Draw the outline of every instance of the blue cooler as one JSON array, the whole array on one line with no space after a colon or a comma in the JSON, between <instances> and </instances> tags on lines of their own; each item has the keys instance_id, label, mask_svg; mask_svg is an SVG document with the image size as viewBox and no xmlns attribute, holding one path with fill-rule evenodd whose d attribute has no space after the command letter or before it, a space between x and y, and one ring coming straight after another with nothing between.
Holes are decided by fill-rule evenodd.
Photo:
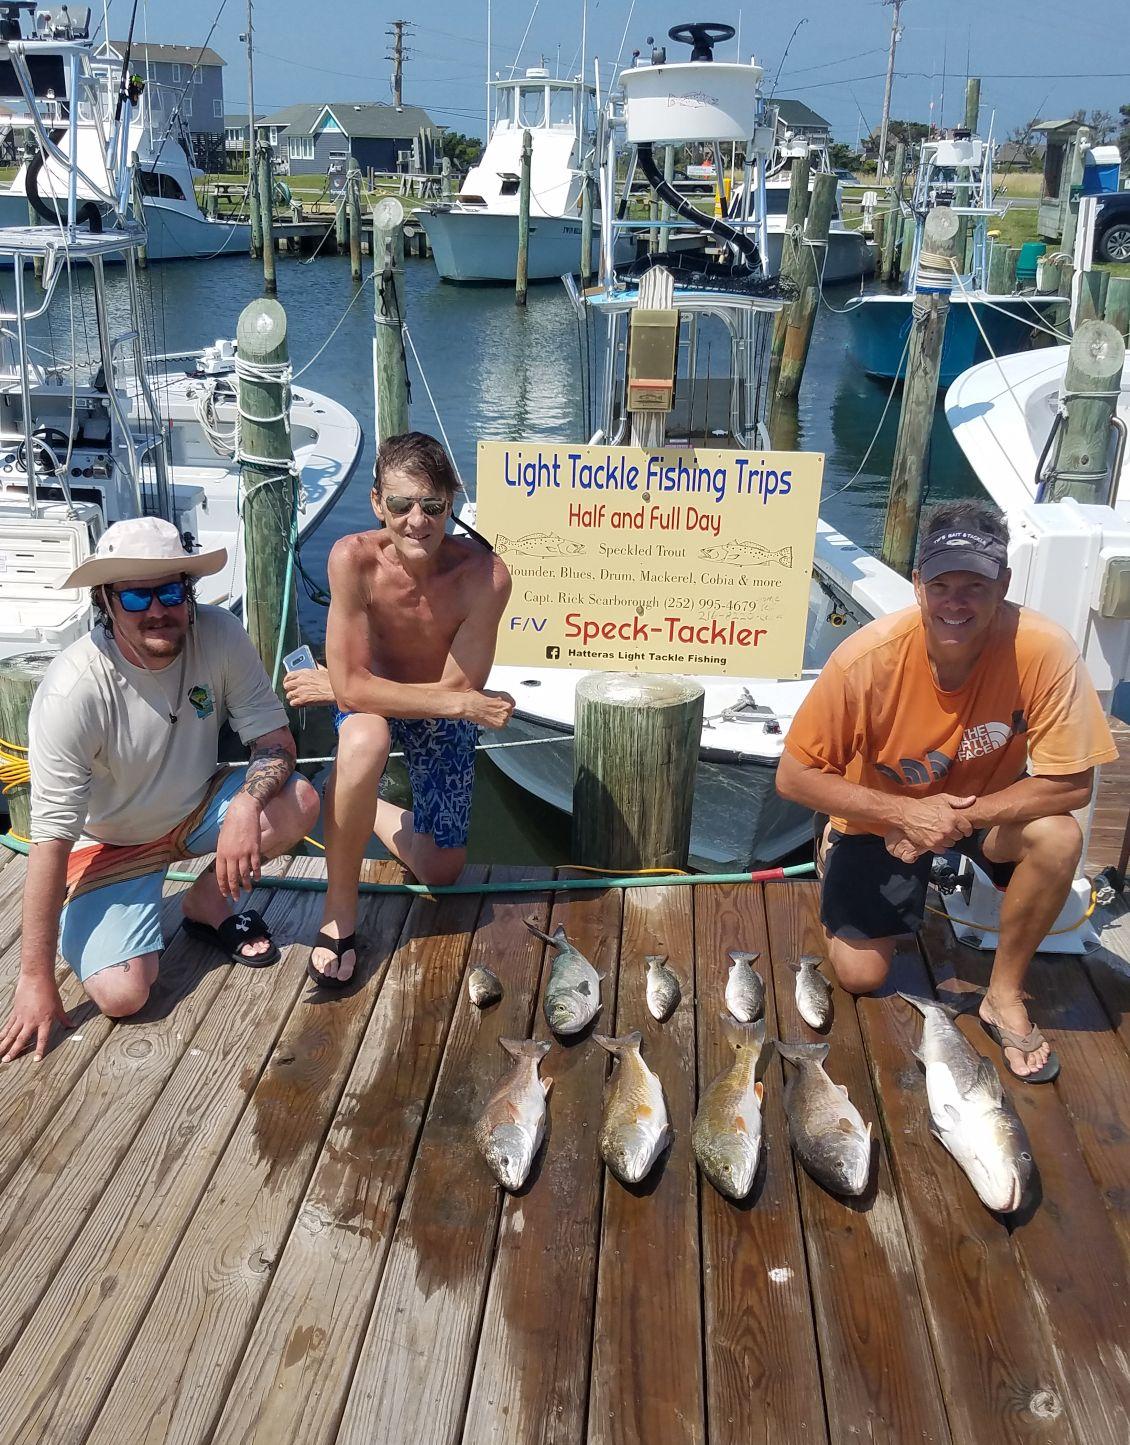
<instances>
[{"instance_id":1,"label":"blue cooler","mask_svg":"<svg viewBox=\"0 0 1130 1445\"><path fill-rule=\"evenodd\" d=\"M1080 196L1098 196L1116 193L1119 189L1120 151L1117 145L1103 145L1086 150Z\"/></svg>"}]
</instances>

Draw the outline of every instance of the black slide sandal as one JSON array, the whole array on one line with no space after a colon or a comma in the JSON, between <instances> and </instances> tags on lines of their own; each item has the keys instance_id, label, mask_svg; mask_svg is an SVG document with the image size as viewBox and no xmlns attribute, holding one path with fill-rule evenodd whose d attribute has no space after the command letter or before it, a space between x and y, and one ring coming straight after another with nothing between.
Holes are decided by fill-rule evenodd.
<instances>
[{"instance_id":1,"label":"black slide sandal","mask_svg":"<svg viewBox=\"0 0 1130 1445\"><path fill-rule=\"evenodd\" d=\"M306 969L308 976L316 985L330 989L342 989L352 984L356 980L358 962L355 932L342 939L336 939L320 930L316 937L313 947L326 949L333 953L338 962L344 953L351 950L356 954L353 971L348 978L344 979L324 974L314 965L312 958L307 960Z\"/></svg>"},{"instance_id":2,"label":"black slide sandal","mask_svg":"<svg viewBox=\"0 0 1130 1445\"><path fill-rule=\"evenodd\" d=\"M262 917L257 910L249 909L239 914L230 916L216 927L185 917L182 926L188 936L212 946L225 953L232 962L255 968L266 967L275 964L281 956ZM240 951L247 943L266 939L272 946L262 955L248 956Z\"/></svg>"}]
</instances>

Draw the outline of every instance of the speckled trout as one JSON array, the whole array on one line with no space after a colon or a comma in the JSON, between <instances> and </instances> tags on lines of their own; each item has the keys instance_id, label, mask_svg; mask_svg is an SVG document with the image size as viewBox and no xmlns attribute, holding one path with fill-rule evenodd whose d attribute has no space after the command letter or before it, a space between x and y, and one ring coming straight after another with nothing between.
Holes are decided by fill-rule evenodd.
<instances>
[{"instance_id":1,"label":"speckled trout","mask_svg":"<svg viewBox=\"0 0 1130 1445\"><path fill-rule=\"evenodd\" d=\"M552 936L545 934L527 918L526 925L537 937L554 946L557 952L552 965L543 1000L545 1017L553 1032L560 1035L569 1035L580 1031L592 1021L600 1010L600 976L586 957L570 943L563 927L559 926Z\"/></svg>"},{"instance_id":2,"label":"speckled trout","mask_svg":"<svg viewBox=\"0 0 1130 1445\"><path fill-rule=\"evenodd\" d=\"M474 1128L475 1141L487 1163L504 1188L517 1191L525 1182L544 1135L546 1112L545 1100L552 1085L552 1079L539 1077L538 1068L540 1061L552 1046L548 1041L522 1040L499 1038L499 1045L516 1060L511 1070L499 1080Z\"/></svg>"},{"instance_id":3,"label":"speckled trout","mask_svg":"<svg viewBox=\"0 0 1130 1445\"><path fill-rule=\"evenodd\" d=\"M604 1111L599 1138L601 1154L610 1170L625 1184L634 1184L646 1177L671 1138L667 1109L661 1082L643 1060L640 1051L643 1035L637 1030L617 1039L594 1034L593 1038L619 1062L605 1089Z\"/></svg>"},{"instance_id":4,"label":"speckled trout","mask_svg":"<svg viewBox=\"0 0 1130 1445\"><path fill-rule=\"evenodd\" d=\"M744 1199L753 1185L761 1149L762 1128L761 1103L765 1089L755 1076L765 1040L765 1019L750 1023L740 1022L727 1013L720 1014L722 1030L736 1055L729 1067L715 1078L703 1094L692 1128L692 1143L696 1158L705 1175L723 1195L738 1201Z\"/></svg>"}]
</instances>

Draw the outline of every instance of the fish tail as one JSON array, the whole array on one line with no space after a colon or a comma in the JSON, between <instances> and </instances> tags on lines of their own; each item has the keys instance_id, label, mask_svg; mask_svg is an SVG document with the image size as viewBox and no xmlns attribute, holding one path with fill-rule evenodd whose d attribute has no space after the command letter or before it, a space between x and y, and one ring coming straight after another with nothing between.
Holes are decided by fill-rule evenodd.
<instances>
[{"instance_id":1,"label":"fish tail","mask_svg":"<svg viewBox=\"0 0 1130 1445\"><path fill-rule=\"evenodd\" d=\"M719 1015L723 1032L730 1045L736 1049L741 1047L760 1050L765 1047L766 1035L766 1028L764 1016L751 1023L744 1023L736 1019L727 1011Z\"/></svg>"},{"instance_id":2,"label":"fish tail","mask_svg":"<svg viewBox=\"0 0 1130 1445\"><path fill-rule=\"evenodd\" d=\"M828 1042L810 1044L806 1043L785 1043L779 1040L776 1043L776 1052L793 1064L800 1065L808 1061L822 1063L827 1057L831 1046Z\"/></svg>"},{"instance_id":3,"label":"fish tail","mask_svg":"<svg viewBox=\"0 0 1130 1445\"><path fill-rule=\"evenodd\" d=\"M899 990L898 993L900 997L923 1015L926 1016L929 1010L939 1006L935 1000L909 994Z\"/></svg>"},{"instance_id":4,"label":"fish tail","mask_svg":"<svg viewBox=\"0 0 1130 1445\"><path fill-rule=\"evenodd\" d=\"M668 959L668 955L659 955L657 956L645 956L645 964L649 967L653 965L662 965L667 963Z\"/></svg>"},{"instance_id":5,"label":"fish tail","mask_svg":"<svg viewBox=\"0 0 1130 1445\"><path fill-rule=\"evenodd\" d=\"M507 551L514 545L513 541L504 535L498 534L495 541L495 551L499 553Z\"/></svg>"},{"instance_id":6,"label":"fish tail","mask_svg":"<svg viewBox=\"0 0 1130 1445\"><path fill-rule=\"evenodd\" d=\"M792 546L787 546L771 556L771 560L783 566L792 567L793 551Z\"/></svg>"},{"instance_id":7,"label":"fish tail","mask_svg":"<svg viewBox=\"0 0 1130 1445\"><path fill-rule=\"evenodd\" d=\"M760 953L756 952L745 952L732 950L728 952L728 957L735 963L744 963L751 965L760 958Z\"/></svg>"},{"instance_id":8,"label":"fish tail","mask_svg":"<svg viewBox=\"0 0 1130 1445\"><path fill-rule=\"evenodd\" d=\"M558 946L567 939L563 927L559 926L552 936L541 930L531 919L527 918L524 922L528 929L537 937L548 943Z\"/></svg>"},{"instance_id":9,"label":"fish tail","mask_svg":"<svg viewBox=\"0 0 1130 1445\"><path fill-rule=\"evenodd\" d=\"M500 1045L507 1053L516 1058L529 1058L540 1060L551 1048L551 1042L532 1039L522 1040L504 1037L500 1037L498 1041Z\"/></svg>"},{"instance_id":10,"label":"fish tail","mask_svg":"<svg viewBox=\"0 0 1130 1445\"><path fill-rule=\"evenodd\" d=\"M608 1052L617 1057L639 1048L642 1042L642 1033L638 1030L634 1030L625 1035L617 1038L610 1037L596 1033L592 1034L593 1040Z\"/></svg>"}]
</instances>

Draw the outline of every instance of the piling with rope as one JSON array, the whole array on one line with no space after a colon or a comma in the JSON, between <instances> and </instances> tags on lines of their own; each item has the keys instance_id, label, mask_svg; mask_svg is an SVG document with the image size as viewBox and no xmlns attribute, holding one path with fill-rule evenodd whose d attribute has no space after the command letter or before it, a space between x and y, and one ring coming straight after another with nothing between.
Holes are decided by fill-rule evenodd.
<instances>
[{"instance_id":1,"label":"piling with rope","mask_svg":"<svg viewBox=\"0 0 1130 1445\"><path fill-rule=\"evenodd\" d=\"M244 307L237 325L237 366L239 431L237 456L241 471L246 580L244 614L247 630L276 688L280 686L281 658L298 644L297 602L294 584L297 517L297 477L290 430L290 372L286 313L277 299L257 298Z\"/></svg>"},{"instance_id":2,"label":"piling with rope","mask_svg":"<svg viewBox=\"0 0 1130 1445\"><path fill-rule=\"evenodd\" d=\"M572 832L572 857L582 864L611 869L686 867L689 851L692 805L703 715L704 689L686 677L596 672L581 679L576 690Z\"/></svg>"},{"instance_id":3,"label":"piling with rope","mask_svg":"<svg viewBox=\"0 0 1130 1445\"><path fill-rule=\"evenodd\" d=\"M1069 497L1081 502L1105 504L1112 490L1112 466L1118 451L1114 421L1127 346L1120 335L1108 322L1091 319L1080 324L1072 337L1058 412L1047 447L1047 466L1043 457L1038 472L1038 500L1054 501Z\"/></svg>"},{"instance_id":4,"label":"piling with rope","mask_svg":"<svg viewBox=\"0 0 1130 1445\"><path fill-rule=\"evenodd\" d=\"M897 263L897 242L901 229L901 192L905 163L906 146L902 140L896 143L891 180L889 205L884 221L881 256L880 277L885 282L890 282L895 278Z\"/></svg>"},{"instance_id":5,"label":"piling with rope","mask_svg":"<svg viewBox=\"0 0 1130 1445\"><path fill-rule=\"evenodd\" d=\"M830 226L835 207L837 188L836 176L820 172L815 178L798 265L800 290L789 308L776 392L777 397L792 398L798 395L809 350L814 323L818 308Z\"/></svg>"},{"instance_id":6,"label":"piling with rope","mask_svg":"<svg viewBox=\"0 0 1130 1445\"><path fill-rule=\"evenodd\" d=\"M388 196L377 202L372 211L372 244L375 284L374 319L374 380L376 445L391 436L402 434L409 429L409 409L404 328L405 316L403 227L405 215L402 203L396 197Z\"/></svg>"},{"instance_id":7,"label":"piling with rope","mask_svg":"<svg viewBox=\"0 0 1130 1445\"><path fill-rule=\"evenodd\" d=\"M515 294L515 304L524 307L527 301L529 236L532 148L532 138L529 129L523 131L521 154L518 220L518 235Z\"/></svg>"},{"instance_id":8,"label":"piling with rope","mask_svg":"<svg viewBox=\"0 0 1130 1445\"><path fill-rule=\"evenodd\" d=\"M799 157L793 161L790 176L790 185L779 267L779 286L783 293L792 297L798 293L800 286L799 262L802 249L802 237L810 199L810 164L807 157ZM789 305L775 315L771 343L768 389L771 396L775 392L783 355L788 324Z\"/></svg>"},{"instance_id":9,"label":"piling with rope","mask_svg":"<svg viewBox=\"0 0 1130 1445\"><path fill-rule=\"evenodd\" d=\"M362 278L361 174L359 164L351 156L347 177L347 205L348 209L350 266L351 278L354 283L359 283Z\"/></svg>"},{"instance_id":10,"label":"piling with rope","mask_svg":"<svg viewBox=\"0 0 1130 1445\"><path fill-rule=\"evenodd\" d=\"M30 835L30 776L28 768L28 719L34 694L55 654L50 652L34 652L0 658L0 789L8 808L12 833L25 838Z\"/></svg>"},{"instance_id":11,"label":"piling with rope","mask_svg":"<svg viewBox=\"0 0 1130 1445\"><path fill-rule=\"evenodd\" d=\"M955 273L956 250L960 232L959 218L947 207L933 208L926 217L912 312L912 326L881 555L883 562L906 577L910 573L924 491L926 459L934 420L945 331Z\"/></svg>"},{"instance_id":12,"label":"piling with rope","mask_svg":"<svg viewBox=\"0 0 1130 1445\"><path fill-rule=\"evenodd\" d=\"M257 177L261 230L261 245L265 295L274 296L277 290L276 275L276 262L273 232L273 180L272 157L265 127L260 127L256 149L257 161Z\"/></svg>"}]
</instances>

